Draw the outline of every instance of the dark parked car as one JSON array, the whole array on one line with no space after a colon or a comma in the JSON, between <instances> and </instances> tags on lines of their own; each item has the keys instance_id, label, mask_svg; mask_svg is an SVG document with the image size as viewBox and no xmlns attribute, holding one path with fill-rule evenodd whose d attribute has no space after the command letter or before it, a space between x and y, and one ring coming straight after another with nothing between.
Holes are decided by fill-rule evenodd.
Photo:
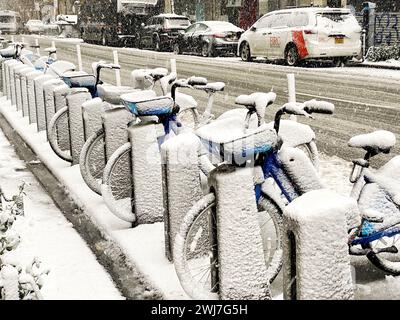
<instances>
[{"instance_id":1,"label":"dark parked car","mask_svg":"<svg viewBox=\"0 0 400 320\"><path fill-rule=\"evenodd\" d=\"M179 15L173 14L160 14L149 19L146 25L143 24L140 33L140 37L139 46L142 48L149 48L153 49L157 51L166 50L172 50L172 42L178 35L180 30L184 30L190 25L190 21L187 17Z\"/></svg>"},{"instance_id":2,"label":"dark parked car","mask_svg":"<svg viewBox=\"0 0 400 320\"><path fill-rule=\"evenodd\" d=\"M236 54L238 42L239 39L244 30L228 22L220 21L202 21L191 25L187 29L180 33L178 38L174 40L173 49L175 54L184 53L200 53L203 57L212 56L217 56L223 53Z\"/></svg>"}]
</instances>

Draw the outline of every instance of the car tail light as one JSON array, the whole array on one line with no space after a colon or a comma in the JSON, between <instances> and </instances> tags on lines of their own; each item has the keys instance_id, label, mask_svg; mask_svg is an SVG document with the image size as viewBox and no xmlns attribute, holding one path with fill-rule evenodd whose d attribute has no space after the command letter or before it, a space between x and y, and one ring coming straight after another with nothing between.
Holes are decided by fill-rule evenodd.
<instances>
[{"instance_id":1,"label":"car tail light","mask_svg":"<svg viewBox=\"0 0 400 320\"><path fill-rule=\"evenodd\" d=\"M309 29L305 30L304 29L304 34L310 35L311 34L316 34L318 33L314 30Z\"/></svg>"}]
</instances>

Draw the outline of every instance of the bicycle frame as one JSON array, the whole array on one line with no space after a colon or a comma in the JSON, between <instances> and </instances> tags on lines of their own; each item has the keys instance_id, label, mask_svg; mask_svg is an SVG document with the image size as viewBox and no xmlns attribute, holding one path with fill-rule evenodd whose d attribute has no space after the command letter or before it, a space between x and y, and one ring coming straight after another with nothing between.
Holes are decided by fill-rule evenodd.
<instances>
[{"instance_id":1,"label":"bicycle frame","mask_svg":"<svg viewBox=\"0 0 400 320\"><path fill-rule=\"evenodd\" d=\"M262 163L262 168L265 179L270 178L274 180L289 203L301 195L298 191L296 187L290 179L289 175L285 171L278 161L279 157L277 150L274 150L272 153L264 155L265 157ZM365 245L369 243L380 239L384 237L392 237L400 233L400 220L385 229L373 231L373 232L366 235L362 235L362 229L369 226L364 223L371 223L364 219L360 227L361 235L359 235L354 239L349 242L349 246L361 245ZM261 183L255 186L256 201L258 202L262 194L261 187ZM364 176L362 174L359 179Z\"/></svg>"}]
</instances>

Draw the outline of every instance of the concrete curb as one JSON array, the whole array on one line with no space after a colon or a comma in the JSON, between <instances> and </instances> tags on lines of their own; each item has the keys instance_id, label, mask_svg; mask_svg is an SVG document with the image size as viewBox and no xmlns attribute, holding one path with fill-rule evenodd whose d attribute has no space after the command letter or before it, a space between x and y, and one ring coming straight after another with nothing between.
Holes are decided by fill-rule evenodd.
<instances>
[{"instance_id":1,"label":"concrete curb","mask_svg":"<svg viewBox=\"0 0 400 320\"><path fill-rule=\"evenodd\" d=\"M349 64L349 66L354 67L359 67L372 68L379 69L396 70L400 70L400 66L396 66L382 65L377 64L363 63L356 63L352 64Z\"/></svg>"},{"instance_id":2,"label":"concrete curb","mask_svg":"<svg viewBox=\"0 0 400 320\"><path fill-rule=\"evenodd\" d=\"M106 235L92 220L70 197L67 190L60 186L62 184L46 165L42 162L31 148L11 125L1 112L0 115L0 127L20 158L26 162L26 166L35 176L66 218L72 223L75 229L84 240L95 255L100 264L108 271L116 286L127 299L162 299L161 293L150 285L134 264L115 241Z\"/></svg>"}]
</instances>

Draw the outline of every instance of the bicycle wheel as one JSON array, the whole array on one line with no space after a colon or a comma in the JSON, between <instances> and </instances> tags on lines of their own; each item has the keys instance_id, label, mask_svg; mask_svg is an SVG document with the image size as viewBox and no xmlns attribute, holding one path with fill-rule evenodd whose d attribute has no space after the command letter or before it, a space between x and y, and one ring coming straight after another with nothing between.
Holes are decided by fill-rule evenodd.
<instances>
[{"instance_id":1,"label":"bicycle wheel","mask_svg":"<svg viewBox=\"0 0 400 320\"><path fill-rule=\"evenodd\" d=\"M188 128L194 130L198 127L199 121L199 116L196 108L188 108L181 111L177 114L178 121L182 124L183 128Z\"/></svg>"},{"instance_id":2,"label":"bicycle wheel","mask_svg":"<svg viewBox=\"0 0 400 320\"><path fill-rule=\"evenodd\" d=\"M196 203L189 212L185 216L174 242L173 255L175 267L178 277L185 292L193 299L218 299L218 256L215 208L215 197L213 193L209 193ZM259 218L264 248L264 254L268 276L271 283L280 271L282 263L281 239L282 235L282 219L277 210L271 210L271 201L267 199L262 199L259 203Z\"/></svg>"},{"instance_id":3,"label":"bicycle wheel","mask_svg":"<svg viewBox=\"0 0 400 320\"><path fill-rule=\"evenodd\" d=\"M131 170L131 143L126 143L115 151L108 161L104 169L102 186L101 187L101 193L106 204L110 211L122 220L133 223L136 221L136 217L133 211L133 186Z\"/></svg>"},{"instance_id":4,"label":"bicycle wheel","mask_svg":"<svg viewBox=\"0 0 400 320\"><path fill-rule=\"evenodd\" d=\"M50 121L48 129L48 139L51 147L54 152L62 159L68 162L72 162L72 157L70 149L69 130L69 122L68 107L64 107L57 112Z\"/></svg>"},{"instance_id":5,"label":"bicycle wheel","mask_svg":"<svg viewBox=\"0 0 400 320\"><path fill-rule=\"evenodd\" d=\"M375 265L378 268L394 276L400 275L400 234L396 234L391 237L384 237L377 240L369 243L362 247L366 248L373 249L385 248L393 246L397 248L398 253L378 253L370 252L367 256L371 263Z\"/></svg>"},{"instance_id":6,"label":"bicycle wheel","mask_svg":"<svg viewBox=\"0 0 400 320\"><path fill-rule=\"evenodd\" d=\"M80 156L80 170L83 178L89 188L101 196L101 184L104 170L105 166L105 136L103 128L102 128L90 136L85 143L82 149Z\"/></svg>"}]
</instances>

